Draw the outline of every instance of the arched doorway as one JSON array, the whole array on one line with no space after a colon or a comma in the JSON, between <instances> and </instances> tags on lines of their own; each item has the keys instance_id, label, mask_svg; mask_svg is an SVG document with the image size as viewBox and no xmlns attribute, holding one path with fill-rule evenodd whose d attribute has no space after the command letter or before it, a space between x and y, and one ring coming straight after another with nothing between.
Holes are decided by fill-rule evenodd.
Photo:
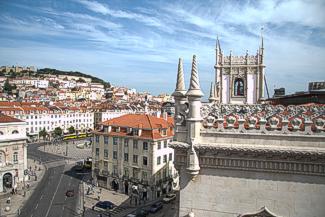
<instances>
[{"instance_id":1,"label":"arched doorway","mask_svg":"<svg viewBox=\"0 0 325 217\"><path fill-rule=\"evenodd\" d=\"M3 176L3 184L4 188L10 189L11 188L12 188L13 181L12 174L10 173L5 173Z\"/></svg>"},{"instance_id":2,"label":"arched doorway","mask_svg":"<svg viewBox=\"0 0 325 217\"><path fill-rule=\"evenodd\" d=\"M117 180L115 179L114 179L111 184L113 190L116 191L119 189L119 185Z\"/></svg>"},{"instance_id":3,"label":"arched doorway","mask_svg":"<svg viewBox=\"0 0 325 217\"><path fill-rule=\"evenodd\" d=\"M127 180L125 180L124 184L125 194L128 195L128 187L129 185Z\"/></svg>"}]
</instances>

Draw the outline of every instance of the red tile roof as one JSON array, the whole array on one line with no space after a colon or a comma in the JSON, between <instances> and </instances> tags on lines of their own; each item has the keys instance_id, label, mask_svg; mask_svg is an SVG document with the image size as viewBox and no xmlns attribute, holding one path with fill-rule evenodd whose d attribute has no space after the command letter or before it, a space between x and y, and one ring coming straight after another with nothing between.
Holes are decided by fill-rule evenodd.
<instances>
[{"instance_id":1,"label":"red tile roof","mask_svg":"<svg viewBox=\"0 0 325 217\"><path fill-rule=\"evenodd\" d=\"M128 114L101 123L105 126L109 125L124 128L141 128L142 130L141 135L139 136L128 133L122 128L119 133L114 130L112 130L108 135L112 136L131 137L139 139L147 139L154 140L166 138L170 138L174 136L173 129L174 125L172 120L170 118L167 122L165 119L145 114ZM161 129L166 129L167 135L162 136ZM98 130L95 134L107 134Z\"/></svg>"},{"instance_id":2,"label":"red tile roof","mask_svg":"<svg viewBox=\"0 0 325 217\"><path fill-rule=\"evenodd\" d=\"M14 118L13 117L1 114L0 115L0 123L6 123L21 122L25 122L21 120L20 119Z\"/></svg>"},{"instance_id":3,"label":"red tile roof","mask_svg":"<svg viewBox=\"0 0 325 217\"><path fill-rule=\"evenodd\" d=\"M103 121L103 125L107 125L125 127L136 128L151 129L164 128L173 127L173 121L172 123L170 119L167 121L165 119L145 114L127 114L122 116L108 120L104 122Z\"/></svg>"}]
</instances>

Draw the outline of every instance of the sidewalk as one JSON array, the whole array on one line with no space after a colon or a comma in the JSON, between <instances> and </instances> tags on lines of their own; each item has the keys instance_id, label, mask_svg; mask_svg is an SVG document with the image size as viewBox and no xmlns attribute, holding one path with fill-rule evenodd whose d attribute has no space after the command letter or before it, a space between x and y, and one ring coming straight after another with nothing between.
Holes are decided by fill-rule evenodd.
<instances>
[{"instance_id":1,"label":"sidewalk","mask_svg":"<svg viewBox=\"0 0 325 217\"><path fill-rule=\"evenodd\" d=\"M35 182L35 176L30 176L30 180L26 181L25 180L26 191L26 195L24 198L23 193L24 193L23 186L23 182L19 183L18 185L17 194L13 195L9 192L3 193L0 194L0 216L6 216L11 217L18 216L18 210L22 208L24 204L32 194L35 189L40 181L41 181L45 172L45 166L36 161L35 163L34 160L29 159L27 160L28 170L31 167L32 172L36 174L37 179ZM11 202L10 204L6 203L8 198L9 197L11 198ZM9 210L7 212L6 210L9 206ZM29 187L27 190L27 185L29 185Z\"/></svg>"},{"instance_id":2,"label":"sidewalk","mask_svg":"<svg viewBox=\"0 0 325 217\"><path fill-rule=\"evenodd\" d=\"M114 217L123 217L128 214L136 210L137 209L149 206L158 201L161 201L162 198L158 198L153 200L148 200L144 204L142 200L141 203L136 205L134 203L130 204L130 200L131 200L129 196L122 193L117 192L102 188L101 189L101 193L99 187L94 187L93 189L93 193L89 195L86 195L87 190L88 186L84 183L84 203L85 209L92 209L92 208L98 201L98 196L100 196L100 201L110 201L116 205L117 207L107 212L107 214L109 213Z\"/></svg>"}]
</instances>

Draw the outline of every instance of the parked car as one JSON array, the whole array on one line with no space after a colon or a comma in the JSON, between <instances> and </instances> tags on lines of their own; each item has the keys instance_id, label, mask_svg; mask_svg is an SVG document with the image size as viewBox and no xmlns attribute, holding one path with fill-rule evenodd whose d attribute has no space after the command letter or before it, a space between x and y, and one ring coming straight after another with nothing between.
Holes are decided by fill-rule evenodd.
<instances>
[{"instance_id":1,"label":"parked car","mask_svg":"<svg viewBox=\"0 0 325 217\"><path fill-rule=\"evenodd\" d=\"M68 190L67 190L65 195L68 197L73 197L74 195L74 190L72 189Z\"/></svg>"},{"instance_id":2,"label":"parked car","mask_svg":"<svg viewBox=\"0 0 325 217\"><path fill-rule=\"evenodd\" d=\"M125 217L146 217L149 213L146 209L140 208L138 209L130 214L129 214Z\"/></svg>"},{"instance_id":3,"label":"parked car","mask_svg":"<svg viewBox=\"0 0 325 217\"><path fill-rule=\"evenodd\" d=\"M176 199L176 194L172 193L168 194L167 193L166 197L165 197L162 199L164 203L168 203Z\"/></svg>"},{"instance_id":4,"label":"parked car","mask_svg":"<svg viewBox=\"0 0 325 217\"><path fill-rule=\"evenodd\" d=\"M97 209L102 210L113 209L115 206L116 205L109 201L100 201L96 203L92 208L93 210Z\"/></svg>"},{"instance_id":5,"label":"parked car","mask_svg":"<svg viewBox=\"0 0 325 217\"><path fill-rule=\"evenodd\" d=\"M152 205L151 206L149 210L150 213L155 213L161 209L163 208L163 206L162 202L157 202Z\"/></svg>"}]
</instances>

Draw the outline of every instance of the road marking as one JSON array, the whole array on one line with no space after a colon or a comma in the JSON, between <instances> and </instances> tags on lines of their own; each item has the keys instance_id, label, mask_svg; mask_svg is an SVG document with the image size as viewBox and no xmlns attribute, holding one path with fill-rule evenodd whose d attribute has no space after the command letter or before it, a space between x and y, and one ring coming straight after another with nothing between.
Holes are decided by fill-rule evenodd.
<instances>
[{"instance_id":1,"label":"road marking","mask_svg":"<svg viewBox=\"0 0 325 217\"><path fill-rule=\"evenodd\" d=\"M62 180L63 174L61 174L59 182L56 189L55 193L54 193L50 203L50 205L48 209L45 217L47 217L49 213L51 207L55 196L58 190L60 184Z\"/></svg>"},{"instance_id":2,"label":"road marking","mask_svg":"<svg viewBox=\"0 0 325 217\"><path fill-rule=\"evenodd\" d=\"M38 206L38 203L37 203L34 209L36 210Z\"/></svg>"}]
</instances>

